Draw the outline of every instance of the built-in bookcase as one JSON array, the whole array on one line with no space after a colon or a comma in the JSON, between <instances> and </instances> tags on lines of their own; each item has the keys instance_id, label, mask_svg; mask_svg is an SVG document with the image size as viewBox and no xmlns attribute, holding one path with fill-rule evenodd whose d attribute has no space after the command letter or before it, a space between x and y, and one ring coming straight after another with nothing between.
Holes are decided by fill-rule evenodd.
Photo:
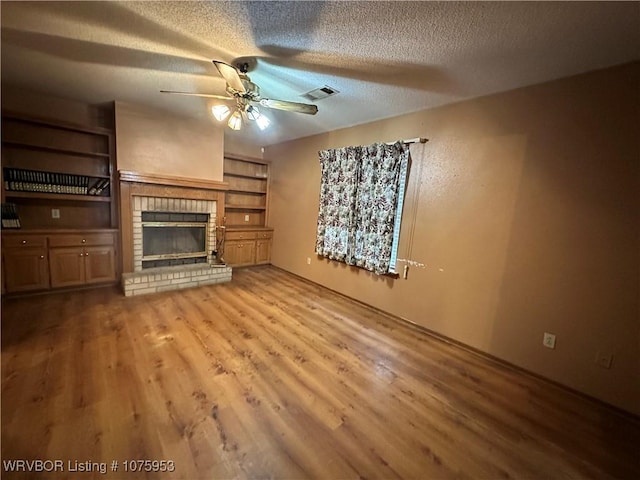
<instances>
[{"instance_id":1,"label":"built-in bookcase","mask_svg":"<svg viewBox=\"0 0 640 480\"><path fill-rule=\"evenodd\" d=\"M236 267L270 263L273 234L273 230L267 226L268 218L269 192L269 163L258 159L232 156L225 156L224 165L224 179L228 184L229 188L225 195L226 237L224 252L224 259L230 265Z\"/></svg>"},{"instance_id":2,"label":"built-in bookcase","mask_svg":"<svg viewBox=\"0 0 640 480\"><path fill-rule=\"evenodd\" d=\"M265 226L268 202L269 164L260 160L226 156L224 162L224 179L229 185L229 189L226 195L225 210L227 227L248 227Z\"/></svg>"},{"instance_id":3,"label":"built-in bookcase","mask_svg":"<svg viewBox=\"0 0 640 480\"><path fill-rule=\"evenodd\" d=\"M118 277L118 218L116 185L114 181L115 163L113 131L105 128L76 124L2 110L2 202L3 206L2 259L2 293L15 293L74 287L116 282Z\"/></svg>"},{"instance_id":4,"label":"built-in bookcase","mask_svg":"<svg viewBox=\"0 0 640 480\"><path fill-rule=\"evenodd\" d=\"M22 228L118 228L114 188L114 140L112 131L104 128L79 125L2 111L2 201L16 205Z\"/></svg>"}]
</instances>

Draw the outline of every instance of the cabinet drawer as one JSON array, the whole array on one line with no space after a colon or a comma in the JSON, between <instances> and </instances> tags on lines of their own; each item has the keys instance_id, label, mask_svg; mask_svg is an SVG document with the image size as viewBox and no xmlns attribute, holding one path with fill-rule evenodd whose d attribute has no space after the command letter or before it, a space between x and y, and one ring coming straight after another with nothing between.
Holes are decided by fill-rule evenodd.
<instances>
[{"instance_id":1,"label":"cabinet drawer","mask_svg":"<svg viewBox=\"0 0 640 480\"><path fill-rule=\"evenodd\" d=\"M225 236L225 240L252 240L256 238L256 231L227 231Z\"/></svg>"},{"instance_id":2,"label":"cabinet drawer","mask_svg":"<svg viewBox=\"0 0 640 480\"><path fill-rule=\"evenodd\" d=\"M72 234L50 235L49 242L50 247L74 246L97 245L114 245L114 240L113 233L89 233L85 234Z\"/></svg>"},{"instance_id":3,"label":"cabinet drawer","mask_svg":"<svg viewBox=\"0 0 640 480\"><path fill-rule=\"evenodd\" d=\"M30 235L27 234L23 235L3 235L2 240L2 245L4 248L27 247L46 247L46 236L42 235Z\"/></svg>"},{"instance_id":4,"label":"cabinet drawer","mask_svg":"<svg viewBox=\"0 0 640 480\"><path fill-rule=\"evenodd\" d=\"M271 239L273 236L273 232L271 231L259 231L261 232L257 232L257 238L260 239Z\"/></svg>"}]
</instances>

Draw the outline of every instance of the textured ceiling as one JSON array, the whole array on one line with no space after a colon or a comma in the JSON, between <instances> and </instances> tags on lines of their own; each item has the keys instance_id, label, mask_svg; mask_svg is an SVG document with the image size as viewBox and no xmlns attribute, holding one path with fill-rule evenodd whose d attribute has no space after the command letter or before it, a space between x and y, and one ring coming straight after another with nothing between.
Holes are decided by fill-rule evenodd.
<instances>
[{"instance_id":1,"label":"textured ceiling","mask_svg":"<svg viewBox=\"0 0 640 480\"><path fill-rule=\"evenodd\" d=\"M253 125L237 133L226 131L235 140L260 146L501 91L640 59L640 2L600 2L187 2L1 2L0 7L2 30L2 82L73 99L98 103L116 100L146 105L210 121L210 99L160 94L161 89L224 94L225 84L210 59L232 62L246 56L252 63L250 78L261 87L263 97L303 102L302 93L327 85L340 91L338 95L316 102L320 112L314 116L268 110L273 125L263 133Z\"/></svg>"}]
</instances>

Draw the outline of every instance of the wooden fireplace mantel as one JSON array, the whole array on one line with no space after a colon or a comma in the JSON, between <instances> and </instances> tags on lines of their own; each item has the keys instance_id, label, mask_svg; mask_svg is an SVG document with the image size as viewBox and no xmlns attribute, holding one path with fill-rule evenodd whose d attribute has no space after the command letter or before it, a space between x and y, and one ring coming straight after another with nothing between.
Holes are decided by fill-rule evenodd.
<instances>
[{"instance_id":1,"label":"wooden fireplace mantel","mask_svg":"<svg viewBox=\"0 0 640 480\"><path fill-rule=\"evenodd\" d=\"M219 190L226 191L229 187L227 182L223 182L210 180L184 177L178 177L163 175L120 170L119 175L120 182L128 182L142 184L151 184L168 186L183 187L210 190Z\"/></svg>"},{"instance_id":2,"label":"wooden fireplace mantel","mask_svg":"<svg viewBox=\"0 0 640 480\"><path fill-rule=\"evenodd\" d=\"M224 218L225 193L229 188L228 183L216 181L183 177L178 177L119 170L120 204L122 268L122 273L133 272L134 268L133 261L133 197L138 196L169 198L178 198L217 201L217 218Z\"/></svg>"}]
</instances>

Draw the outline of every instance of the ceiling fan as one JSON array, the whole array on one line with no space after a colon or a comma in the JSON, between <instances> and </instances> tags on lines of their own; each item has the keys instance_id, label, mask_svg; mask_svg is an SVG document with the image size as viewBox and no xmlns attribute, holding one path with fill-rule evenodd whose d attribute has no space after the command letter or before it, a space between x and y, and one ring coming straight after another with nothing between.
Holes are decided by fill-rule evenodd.
<instances>
[{"instance_id":1,"label":"ceiling fan","mask_svg":"<svg viewBox=\"0 0 640 480\"><path fill-rule=\"evenodd\" d=\"M319 111L316 105L264 98L260 97L260 88L250 80L247 74L249 63L241 63L236 67L221 61L212 60L220 74L226 81L226 95L207 94L175 91L161 90L162 93L185 95L219 99L228 101L235 100L237 106L228 121L228 126L234 130L240 130L243 118L255 121L260 129L265 129L270 123L269 119L260 113L256 104L267 108L292 112L314 115ZM231 109L225 104L212 106L212 113L217 120L223 121L230 115Z\"/></svg>"}]
</instances>

